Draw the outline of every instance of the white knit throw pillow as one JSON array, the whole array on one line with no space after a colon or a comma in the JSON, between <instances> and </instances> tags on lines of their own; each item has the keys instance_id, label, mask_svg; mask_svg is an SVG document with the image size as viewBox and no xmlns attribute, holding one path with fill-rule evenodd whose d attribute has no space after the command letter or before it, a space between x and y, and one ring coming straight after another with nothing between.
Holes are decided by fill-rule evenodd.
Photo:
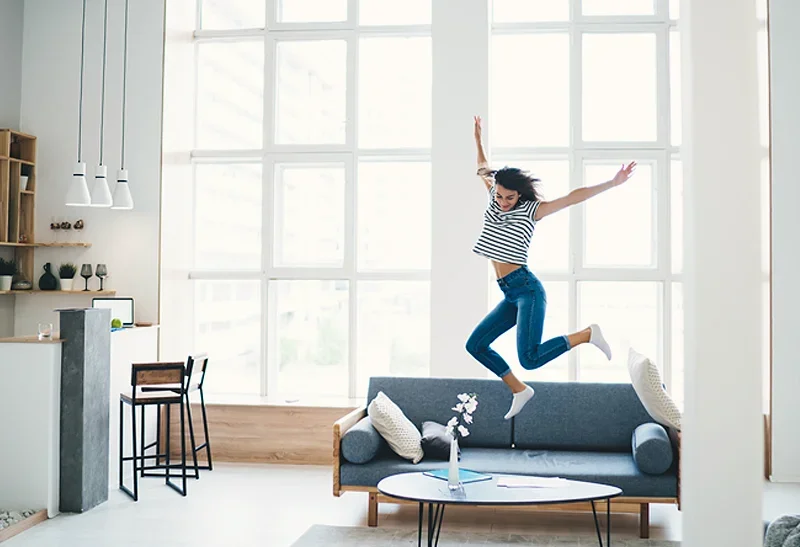
<instances>
[{"instance_id":1,"label":"white knit throw pillow","mask_svg":"<svg viewBox=\"0 0 800 547\"><path fill-rule=\"evenodd\" d=\"M410 460L415 464L422 460L424 454L421 443L421 434L411 421L407 418L399 407L380 390L368 407L368 414L374 427L387 442L394 452L404 459Z\"/></svg>"},{"instance_id":2,"label":"white knit throw pillow","mask_svg":"<svg viewBox=\"0 0 800 547\"><path fill-rule=\"evenodd\" d=\"M628 368L632 384L645 409L656 422L666 427L672 427L680 432L681 426L681 412L668 393L663 389L661 376L657 366L648 358L630 347L628 359Z\"/></svg>"}]
</instances>

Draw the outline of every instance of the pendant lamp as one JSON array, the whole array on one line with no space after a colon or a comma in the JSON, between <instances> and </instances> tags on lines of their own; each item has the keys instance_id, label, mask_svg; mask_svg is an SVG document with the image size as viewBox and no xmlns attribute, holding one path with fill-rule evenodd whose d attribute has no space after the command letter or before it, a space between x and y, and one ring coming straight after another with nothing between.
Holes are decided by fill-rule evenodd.
<instances>
[{"instance_id":1,"label":"pendant lamp","mask_svg":"<svg viewBox=\"0 0 800 547\"><path fill-rule=\"evenodd\" d=\"M74 167L72 176L67 191L65 202L67 206L83 207L91 205L91 198L85 176L86 174L86 165L82 160L82 118L83 96L84 64L86 20L86 0L83 0L82 15L81 46L80 76L79 99L77 162Z\"/></svg>"},{"instance_id":2,"label":"pendant lamp","mask_svg":"<svg viewBox=\"0 0 800 547\"><path fill-rule=\"evenodd\" d=\"M94 186L91 193L91 207L110 207L112 204L112 198L107 181L107 167L103 165L104 139L104 119L106 87L107 36L108 12L108 0L104 0L104 7L103 53L102 79L101 102L100 131L100 140L99 163L96 173Z\"/></svg>"},{"instance_id":3,"label":"pendant lamp","mask_svg":"<svg viewBox=\"0 0 800 547\"><path fill-rule=\"evenodd\" d=\"M126 115L127 71L128 57L127 59L128 36L129 4L129 0L125 0L125 6L124 29L124 48L123 55L124 59L123 72L122 118L121 133L121 159L120 168L113 196L113 202L112 209L127 210L133 209L133 201L128 182L128 171L125 166Z\"/></svg>"}]
</instances>

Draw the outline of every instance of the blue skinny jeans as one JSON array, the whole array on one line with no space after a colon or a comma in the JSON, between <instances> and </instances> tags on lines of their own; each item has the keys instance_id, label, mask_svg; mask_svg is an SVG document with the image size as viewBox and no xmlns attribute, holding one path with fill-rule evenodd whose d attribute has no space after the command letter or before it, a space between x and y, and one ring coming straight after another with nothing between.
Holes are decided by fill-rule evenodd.
<instances>
[{"instance_id":1,"label":"blue skinny jeans","mask_svg":"<svg viewBox=\"0 0 800 547\"><path fill-rule=\"evenodd\" d=\"M560 336L541 343L546 307L546 296L544 288L539 280L525 265L496 280L504 294L504 298L498 304L475 328L466 343L466 348L469 353L501 379L511 372L509 365L490 345L496 339L515 325L517 326L517 346L519 361L524 368L530 370L536 369L570 350L570 345L566 336Z\"/></svg>"}]
</instances>

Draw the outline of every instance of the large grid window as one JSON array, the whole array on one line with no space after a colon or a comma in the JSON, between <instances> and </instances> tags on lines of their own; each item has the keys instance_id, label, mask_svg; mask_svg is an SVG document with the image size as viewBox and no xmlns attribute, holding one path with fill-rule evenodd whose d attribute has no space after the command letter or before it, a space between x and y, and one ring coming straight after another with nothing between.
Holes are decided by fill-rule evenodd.
<instances>
[{"instance_id":1,"label":"large grid window","mask_svg":"<svg viewBox=\"0 0 800 547\"><path fill-rule=\"evenodd\" d=\"M375 0L199 0L195 35L196 85L193 162L194 261L189 275L194 286L193 345L215 355L215 373L207 379L210 392L281 396L351 397L364 392L370 375L429 375L431 211L431 8L429 0L386 6ZM407 223L409 209L414 211L414 223Z\"/></svg>"},{"instance_id":2,"label":"large grid window","mask_svg":"<svg viewBox=\"0 0 800 547\"><path fill-rule=\"evenodd\" d=\"M459 22L432 0L199 0L190 45L180 33L167 37L176 52L167 66L178 83L165 107L174 116L172 132L187 132L191 176L163 181L171 189L162 216L172 222L161 243L175 255L162 258L162 278L170 278L169 292L161 298L185 324L168 326L181 346L214 355L214 371L207 380L209 392L281 397L360 397L373 375L422 375L458 369L431 363L431 346L454 361L470 359L463 348L431 337L431 279L437 291L447 275L431 275L433 248L452 241L450 221L471 213L432 201L432 174L450 161L470 127L437 128L436 146L449 145L433 154L433 107L447 111L449 96L434 93L432 75L458 74L464 41L453 32ZM487 122L485 139L493 166L517 165L541 177L545 200L610 179L623 163L634 160L640 165L632 181L538 223L530 254L530 266L542 280L549 296L544 338L571 332L594 322L601 324L616 354L611 364L594 348L584 346L531 373L517 362L514 328L494 344L522 379L545 381L629 382L624 349L631 346L652 357L661 369L668 389L679 403L683 398L683 249L679 0L486 0L490 23L476 39L485 40L489 61L470 65L471 84L461 90ZM769 216L766 2L761 0L753 19L759 45L763 162L761 206L764 248L764 364L768 372ZM462 294L469 304L454 311L483 309L486 291ZM489 309L502 297L492 272L487 268ZM464 162L474 163L474 151L465 139ZM458 260L457 268L470 268L475 263Z\"/></svg>"},{"instance_id":3,"label":"large grid window","mask_svg":"<svg viewBox=\"0 0 800 547\"><path fill-rule=\"evenodd\" d=\"M537 224L529 259L530 268L541 278L549 298L543 339L577 330L597 321L617 354L610 364L597 349L584 346L533 372L522 369L516 356L516 329L503 334L496 344L520 378L543 381L629 382L624 349L631 346L652 357L661 369L668 389L679 402L683 401L682 168L680 157L681 135L679 1L568 0L543 2L524 0L494 0L491 38L489 144L493 166L513 165L529 169L541 179L545 200L558 197L577 187L602 183L610 179L624 162L635 160L639 166L633 180ZM764 249L765 301L768 289L768 149L765 10L763 2L754 18L754 31L759 35L759 67L765 171L761 199ZM491 273L489 309L503 296ZM770 326L765 306L765 334ZM765 364L768 349L765 337Z\"/></svg>"}]
</instances>

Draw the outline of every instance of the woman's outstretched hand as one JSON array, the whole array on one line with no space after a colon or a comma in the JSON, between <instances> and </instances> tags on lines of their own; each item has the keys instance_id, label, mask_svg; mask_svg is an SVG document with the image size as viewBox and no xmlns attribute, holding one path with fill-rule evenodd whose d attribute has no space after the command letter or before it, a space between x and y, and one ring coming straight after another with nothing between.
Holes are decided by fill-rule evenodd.
<instances>
[{"instance_id":1,"label":"woman's outstretched hand","mask_svg":"<svg viewBox=\"0 0 800 547\"><path fill-rule=\"evenodd\" d=\"M632 177L636 167L636 163L637 162L633 161L626 166L623 165L621 168L612 179L614 186L620 185L627 181L631 177Z\"/></svg>"},{"instance_id":2,"label":"woman's outstretched hand","mask_svg":"<svg viewBox=\"0 0 800 547\"><path fill-rule=\"evenodd\" d=\"M474 118L474 137L476 141L480 142L482 134L481 121L481 117L476 115Z\"/></svg>"}]
</instances>

